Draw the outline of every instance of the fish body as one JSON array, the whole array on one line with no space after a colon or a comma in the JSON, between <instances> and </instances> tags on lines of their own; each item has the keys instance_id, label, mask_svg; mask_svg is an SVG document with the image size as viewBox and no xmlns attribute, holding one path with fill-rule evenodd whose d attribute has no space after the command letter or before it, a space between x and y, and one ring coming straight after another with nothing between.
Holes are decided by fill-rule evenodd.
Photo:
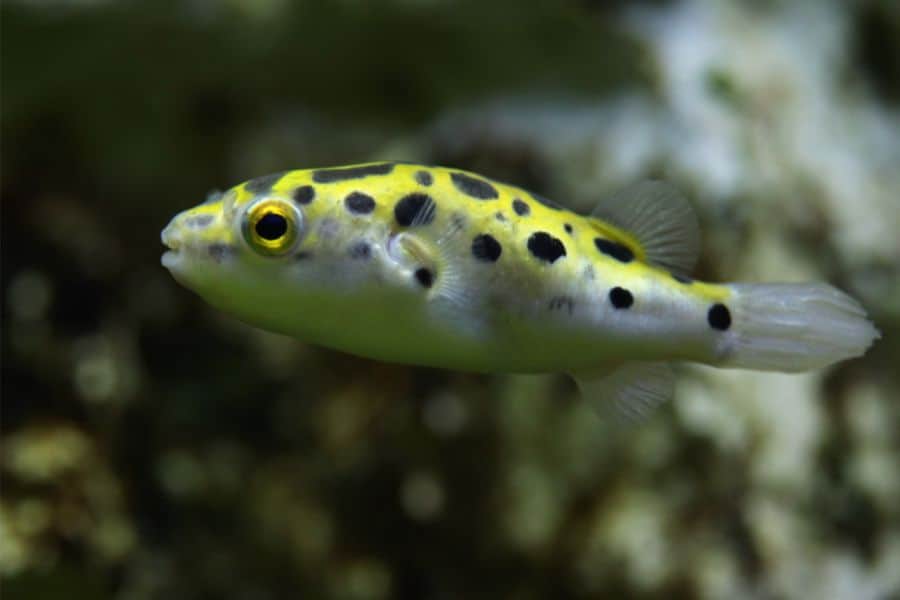
<instances>
[{"instance_id":1,"label":"fish body","mask_svg":"<svg viewBox=\"0 0 900 600\"><path fill-rule=\"evenodd\" d=\"M174 217L161 236L169 249L162 261L176 279L219 308L251 324L310 342L379 360L481 372L565 372L574 374L590 395L610 397L619 405L653 405L671 395L671 377L664 365L670 361L692 361L715 365L790 371L803 370L861 354L878 335L855 300L825 284L791 285L711 284L687 277L697 257L699 232L691 207L666 184L646 181L602 202L592 216L581 216L525 190L461 170L404 163L371 163L346 167L289 171L249 180Z\"/></svg>"}]
</instances>

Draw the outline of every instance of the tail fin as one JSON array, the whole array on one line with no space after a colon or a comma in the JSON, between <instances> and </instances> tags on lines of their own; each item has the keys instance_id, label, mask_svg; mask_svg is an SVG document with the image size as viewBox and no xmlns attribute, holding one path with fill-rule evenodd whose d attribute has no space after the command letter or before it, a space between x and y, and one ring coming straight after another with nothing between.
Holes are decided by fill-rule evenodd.
<instances>
[{"instance_id":1,"label":"tail fin","mask_svg":"<svg viewBox=\"0 0 900 600\"><path fill-rule=\"evenodd\" d=\"M862 355L881 334L868 319L864 310L857 301L832 286L822 283L803 284L733 284L729 286L735 294L733 335L723 365L740 368L792 372L820 368L839 361Z\"/></svg>"}]
</instances>

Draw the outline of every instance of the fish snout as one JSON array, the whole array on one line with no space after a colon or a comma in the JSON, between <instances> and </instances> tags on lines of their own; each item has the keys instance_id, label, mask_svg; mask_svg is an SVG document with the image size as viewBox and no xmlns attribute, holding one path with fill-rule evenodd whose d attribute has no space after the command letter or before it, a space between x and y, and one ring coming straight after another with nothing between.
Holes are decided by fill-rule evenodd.
<instances>
[{"instance_id":1,"label":"fish snout","mask_svg":"<svg viewBox=\"0 0 900 600\"><path fill-rule=\"evenodd\" d=\"M170 251L177 251L181 245L181 237L177 221L179 217L175 216L161 232L161 241Z\"/></svg>"},{"instance_id":2,"label":"fish snout","mask_svg":"<svg viewBox=\"0 0 900 600\"><path fill-rule=\"evenodd\" d=\"M181 262L182 258L180 252L184 244L183 235L184 228L182 224L184 213L180 213L170 220L161 233L161 243L169 249L162 256L161 262L164 267L171 270L177 267Z\"/></svg>"},{"instance_id":3,"label":"fish snout","mask_svg":"<svg viewBox=\"0 0 900 600\"><path fill-rule=\"evenodd\" d=\"M171 270L179 267L186 268L185 261L203 258L211 258L220 263L230 247L230 236L224 223L213 213L204 209L200 206L177 214L161 232L161 241L169 250L163 254L162 264Z\"/></svg>"}]
</instances>

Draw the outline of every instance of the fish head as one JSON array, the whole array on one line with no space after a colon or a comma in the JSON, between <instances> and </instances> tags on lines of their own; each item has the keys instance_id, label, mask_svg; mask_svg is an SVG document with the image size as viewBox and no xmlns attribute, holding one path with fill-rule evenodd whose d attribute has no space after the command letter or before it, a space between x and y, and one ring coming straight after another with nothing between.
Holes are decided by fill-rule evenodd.
<instances>
[{"instance_id":1,"label":"fish head","mask_svg":"<svg viewBox=\"0 0 900 600\"><path fill-rule=\"evenodd\" d=\"M175 215L162 231L161 239L167 250L160 260L177 281L216 306L252 322L259 321L253 315L261 313L273 302L288 302L294 297L318 283L310 279L321 275L298 267L309 254L308 234L313 220L305 214L304 208L287 195L275 193L253 194L238 186L221 194L211 195L205 202Z\"/></svg>"}]
</instances>

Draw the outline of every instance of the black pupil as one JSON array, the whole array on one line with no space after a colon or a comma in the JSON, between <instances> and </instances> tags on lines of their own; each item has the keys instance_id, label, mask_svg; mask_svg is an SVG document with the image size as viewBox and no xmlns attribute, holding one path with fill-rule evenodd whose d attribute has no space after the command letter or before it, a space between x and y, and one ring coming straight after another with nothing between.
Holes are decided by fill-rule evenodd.
<instances>
[{"instance_id":1,"label":"black pupil","mask_svg":"<svg viewBox=\"0 0 900 600\"><path fill-rule=\"evenodd\" d=\"M288 226L287 221L283 216L276 213L267 213L256 223L255 228L256 233L262 238L268 240L276 240L284 236L287 231Z\"/></svg>"}]
</instances>

